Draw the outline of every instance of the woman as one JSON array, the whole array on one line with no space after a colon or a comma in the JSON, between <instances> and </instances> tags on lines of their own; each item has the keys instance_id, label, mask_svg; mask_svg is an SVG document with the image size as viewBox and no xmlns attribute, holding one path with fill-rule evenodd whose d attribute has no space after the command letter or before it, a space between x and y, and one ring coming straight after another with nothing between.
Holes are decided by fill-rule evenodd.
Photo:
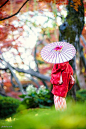
<instances>
[{"instance_id":1,"label":"woman","mask_svg":"<svg viewBox=\"0 0 86 129\"><path fill-rule=\"evenodd\" d=\"M67 96L67 92L71 89L74 84L73 71L72 67L70 66L69 62L63 62L65 63L55 64L54 64L51 74L51 80L50 80L53 85L52 93L54 94L54 102L56 110L63 109L67 108L66 107L66 102L65 97Z\"/></svg>"}]
</instances>

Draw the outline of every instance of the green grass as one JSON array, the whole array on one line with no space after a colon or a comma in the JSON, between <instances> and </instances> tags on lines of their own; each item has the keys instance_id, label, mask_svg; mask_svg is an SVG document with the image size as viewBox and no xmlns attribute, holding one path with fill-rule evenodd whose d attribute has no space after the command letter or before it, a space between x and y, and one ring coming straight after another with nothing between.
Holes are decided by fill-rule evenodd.
<instances>
[{"instance_id":1,"label":"green grass","mask_svg":"<svg viewBox=\"0 0 86 129\"><path fill-rule=\"evenodd\" d=\"M20 110L20 112L19 112L12 117L12 121L10 122L3 120L0 121L0 127L4 126L8 126L3 128L21 129L86 129L86 105L85 101L84 103L73 102L75 101L69 100L71 101L67 101L67 109L64 111L56 111L53 105L51 108L45 109L47 108L41 109L42 108L31 109L27 109L29 110L22 108L24 110ZM15 121L14 119L15 117ZM10 127L11 126L13 127Z\"/></svg>"}]
</instances>

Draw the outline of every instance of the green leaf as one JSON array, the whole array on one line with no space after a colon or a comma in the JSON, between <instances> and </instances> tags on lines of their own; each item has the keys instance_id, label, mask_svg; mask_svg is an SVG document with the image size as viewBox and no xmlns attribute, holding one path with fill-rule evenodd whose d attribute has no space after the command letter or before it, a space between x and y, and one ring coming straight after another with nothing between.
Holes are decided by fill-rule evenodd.
<instances>
[{"instance_id":1,"label":"green leaf","mask_svg":"<svg viewBox=\"0 0 86 129\"><path fill-rule=\"evenodd\" d=\"M25 98L26 95L19 95L20 98Z\"/></svg>"}]
</instances>

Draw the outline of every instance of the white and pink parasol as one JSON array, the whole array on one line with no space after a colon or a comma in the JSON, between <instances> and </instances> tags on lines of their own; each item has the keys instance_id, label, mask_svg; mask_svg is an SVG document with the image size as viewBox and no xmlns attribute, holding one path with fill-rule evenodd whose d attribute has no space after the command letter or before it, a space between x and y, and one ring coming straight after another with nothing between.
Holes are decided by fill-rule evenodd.
<instances>
[{"instance_id":1,"label":"white and pink parasol","mask_svg":"<svg viewBox=\"0 0 86 129\"><path fill-rule=\"evenodd\" d=\"M41 51L41 57L46 61L50 63L61 63L66 62L70 60L75 56L76 50L74 46L72 44L64 42L54 42L52 43L51 43L45 46Z\"/></svg>"}]
</instances>

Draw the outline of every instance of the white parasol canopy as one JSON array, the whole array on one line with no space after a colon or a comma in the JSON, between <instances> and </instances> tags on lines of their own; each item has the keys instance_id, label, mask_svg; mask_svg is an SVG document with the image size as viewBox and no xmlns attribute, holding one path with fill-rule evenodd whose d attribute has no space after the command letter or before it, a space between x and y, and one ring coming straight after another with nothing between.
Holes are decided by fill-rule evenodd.
<instances>
[{"instance_id":1,"label":"white parasol canopy","mask_svg":"<svg viewBox=\"0 0 86 129\"><path fill-rule=\"evenodd\" d=\"M41 57L46 61L50 63L61 63L66 62L70 60L75 56L76 50L74 46L72 44L64 42L54 42L52 43L51 43L45 46L41 51Z\"/></svg>"}]
</instances>

